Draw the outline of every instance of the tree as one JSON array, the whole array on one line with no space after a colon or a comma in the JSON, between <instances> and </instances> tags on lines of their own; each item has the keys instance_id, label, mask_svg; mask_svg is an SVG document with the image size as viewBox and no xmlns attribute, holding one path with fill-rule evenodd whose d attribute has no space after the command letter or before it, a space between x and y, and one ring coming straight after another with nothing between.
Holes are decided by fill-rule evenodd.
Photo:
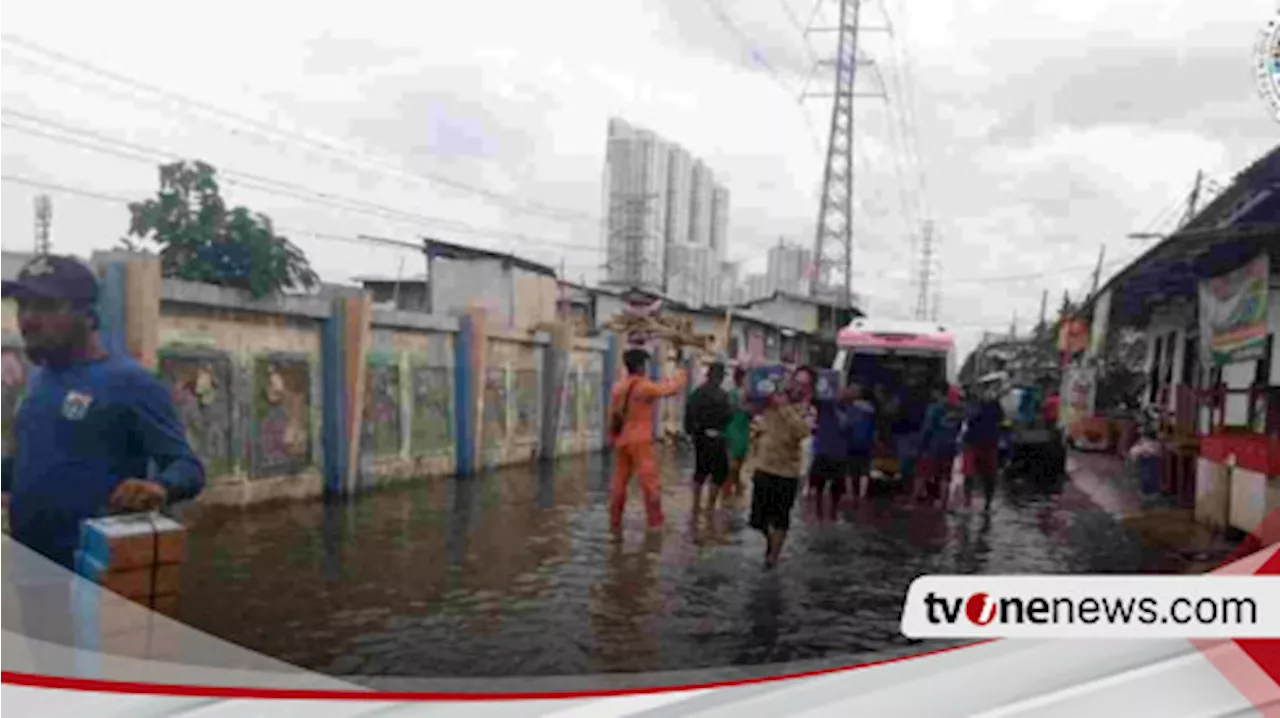
<instances>
[{"instance_id":1,"label":"tree","mask_svg":"<svg viewBox=\"0 0 1280 718\"><path fill-rule=\"evenodd\" d=\"M158 244L163 276L242 289L257 297L295 288L311 289L320 282L301 250L283 236L276 234L268 217L238 206L230 210L220 195L215 169L204 161L170 163L159 168L160 188L156 198L130 204L131 221L128 236L122 240L124 248L135 251L143 249L142 241Z\"/></svg>"}]
</instances>

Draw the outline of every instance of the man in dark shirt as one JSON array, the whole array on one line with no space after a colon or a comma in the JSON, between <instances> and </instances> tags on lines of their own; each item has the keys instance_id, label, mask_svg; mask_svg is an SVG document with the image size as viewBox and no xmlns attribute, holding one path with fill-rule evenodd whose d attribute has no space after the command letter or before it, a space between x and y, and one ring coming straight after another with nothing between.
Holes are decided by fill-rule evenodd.
<instances>
[{"instance_id":1,"label":"man in dark shirt","mask_svg":"<svg viewBox=\"0 0 1280 718\"><path fill-rule=\"evenodd\" d=\"M965 485L965 503L969 504L974 482L981 482L985 499L985 506L989 508L994 495L996 478L999 471L999 441L1005 416L998 400L998 386L989 384L979 388L966 413L966 421L963 440Z\"/></svg>"},{"instance_id":2,"label":"man in dark shirt","mask_svg":"<svg viewBox=\"0 0 1280 718\"><path fill-rule=\"evenodd\" d=\"M167 388L132 358L106 350L101 342L96 311L98 285L91 269L74 258L43 255L25 265L15 282L3 284L3 297L17 299L19 325L27 355L35 366L16 417L11 446L3 447L3 490L14 539L67 568L73 568L81 521L110 511L146 511L197 495L204 486L204 468L189 446Z\"/></svg>"},{"instance_id":3,"label":"man in dark shirt","mask_svg":"<svg viewBox=\"0 0 1280 718\"><path fill-rule=\"evenodd\" d=\"M714 510L721 491L728 477L729 469L728 445L725 433L732 416L732 407L728 395L722 387L725 375L725 366L717 362L709 367L706 381L693 392L688 401L685 412L685 431L692 439L695 451L695 465L693 477L693 510L695 517L701 510L702 489L707 479L711 479L712 486L707 508Z\"/></svg>"}]
</instances>

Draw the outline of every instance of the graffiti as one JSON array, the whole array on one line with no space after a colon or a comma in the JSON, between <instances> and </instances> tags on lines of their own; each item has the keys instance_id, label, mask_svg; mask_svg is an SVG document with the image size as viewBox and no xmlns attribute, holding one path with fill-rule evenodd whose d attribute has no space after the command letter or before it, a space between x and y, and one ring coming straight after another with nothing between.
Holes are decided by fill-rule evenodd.
<instances>
[{"instance_id":1,"label":"graffiti","mask_svg":"<svg viewBox=\"0 0 1280 718\"><path fill-rule=\"evenodd\" d=\"M3 424L0 428L0 435L6 448L10 446L10 431L17 413L18 408L26 392L27 366L22 353L16 350L6 350L2 352L3 372L2 418Z\"/></svg>"},{"instance_id":2,"label":"graffiti","mask_svg":"<svg viewBox=\"0 0 1280 718\"><path fill-rule=\"evenodd\" d=\"M485 375L483 402L483 419L481 439L486 446L491 446L507 437L507 403L506 370L500 367L489 367Z\"/></svg>"},{"instance_id":3,"label":"graffiti","mask_svg":"<svg viewBox=\"0 0 1280 718\"><path fill-rule=\"evenodd\" d=\"M603 376L597 372L588 372L583 374L580 388L581 402L581 415L583 419L584 428L591 432L599 431L603 426L604 410L600 393L603 385Z\"/></svg>"},{"instance_id":4,"label":"graffiti","mask_svg":"<svg viewBox=\"0 0 1280 718\"><path fill-rule=\"evenodd\" d=\"M523 437L536 436L540 424L539 417L539 373L535 370L523 370L515 373L514 390L515 434Z\"/></svg>"},{"instance_id":5,"label":"graffiti","mask_svg":"<svg viewBox=\"0 0 1280 718\"><path fill-rule=\"evenodd\" d=\"M398 365L370 362L365 385L363 415L361 424L362 452L377 456L393 456L399 454L401 430L400 409L400 374Z\"/></svg>"},{"instance_id":6,"label":"graffiti","mask_svg":"<svg viewBox=\"0 0 1280 718\"><path fill-rule=\"evenodd\" d=\"M311 464L310 410L310 367L306 361L297 359L266 358L259 359L255 367L254 385L255 389L254 411L253 468L255 476L268 476L292 473Z\"/></svg>"},{"instance_id":7,"label":"graffiti","mask_svg":"<svg viewBox=\"0 0 1280 718\"><path fill-rule=\"evenodd\" d=\"M224 355L192 355L170 354L161 356L159 362L159 376L169 387L178 414L186 430L188 440L193 450L204 461L208 475L216 476L232 472L235 461L232 448L233 404L231 389L232 366L229 358Z\"/></svg>"},{"instance_id":8,"label":"graffiti","mask_svg":"<svg viewBox=\"0 0 1280 718\"><path fill-rule=\"evenodd\" d=\"M450 452L453 448L453 419L454 415L451 368L420 366L412 369L411 387L413 392L411 450L416 457Z\"/></svg>"}]
</instances>

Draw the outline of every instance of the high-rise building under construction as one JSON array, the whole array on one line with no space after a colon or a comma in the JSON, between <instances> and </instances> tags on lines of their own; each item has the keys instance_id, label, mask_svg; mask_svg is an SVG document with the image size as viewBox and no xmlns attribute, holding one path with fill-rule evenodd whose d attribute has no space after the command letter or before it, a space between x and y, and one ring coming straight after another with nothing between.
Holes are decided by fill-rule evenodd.
<instances>
[{"instance_id":1,"label":"high-rise building under construction","mask_svg":"<svg viewBox=\"0 0 1280 718\"><path fill-rule=\"evenodd\" d=\"M720 274L727 251L729 192L717 182L710 168L684 148L653 133L615 118L609 121L605 179L607 283L662 292L673 299L694 306L722 301Z\"/></svg>"}]
</instances>

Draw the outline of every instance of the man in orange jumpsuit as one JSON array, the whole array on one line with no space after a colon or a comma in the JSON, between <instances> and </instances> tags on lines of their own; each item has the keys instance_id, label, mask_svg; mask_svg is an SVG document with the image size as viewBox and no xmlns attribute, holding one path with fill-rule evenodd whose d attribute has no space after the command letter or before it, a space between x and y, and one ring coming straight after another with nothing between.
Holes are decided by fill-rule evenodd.
<instances>
[{"instance_id":1,"label":"man in orange jumpsuit","mask_svg":"<svg viewBox=\"0 0 1280 718\"><path fill-rule=\"evenodd\" d=\"M628 484L633 473L637 475L643 492L648 525L649 529L656 529L663 524L660 478L653 456L653 411L658 399L679 394L687 384L687 373L681 370L667 380L655 382L644 376L649 353L642 349L630 349L623 356L627 376L613 389L609 414L612 424L614 416L621 418L621 430L613 434L614 461L609 508L611 527L615 532L620 530L625 507Z\"/></svg>"}]
</instances>

